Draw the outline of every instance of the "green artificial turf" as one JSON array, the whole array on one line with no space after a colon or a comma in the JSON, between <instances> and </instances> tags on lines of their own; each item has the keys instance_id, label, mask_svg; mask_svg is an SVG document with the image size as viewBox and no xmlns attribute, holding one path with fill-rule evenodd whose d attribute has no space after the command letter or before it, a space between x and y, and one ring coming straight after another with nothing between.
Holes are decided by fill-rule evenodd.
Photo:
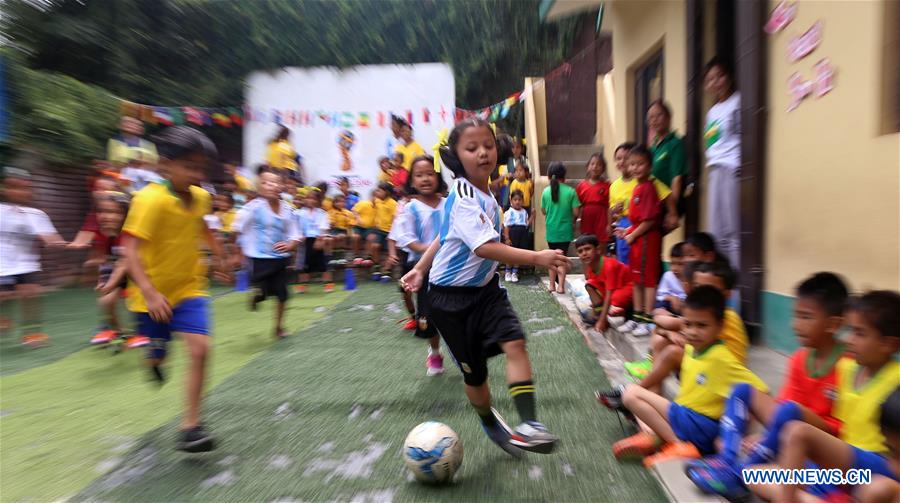
<instances>
[{"instance_id":1,"label":"green artificial turf","mask_svg":"<svg viewBox=\"0 0 900 503\"><path fill-rule=\"evenodd\" d=\"M401 330L396 322L404 316L396 286L367 283L325 317L305 328L299 335L265 351L219 385L208 397L206 422L219 441L219 449L204 455L187 455L173 450L177 421L140 421L148 433L123 446L115 444L115 432L100 433L77 448L93 455L76 466L98 478L73 498L77 501L541 501L665 501L664 492L641 465L616 463L609 446L624 434L615 415L598 406L592 396L593 389L608 385L592 353L553 299L538 285L512 285L509 294L529 335L529 348L535 372L539 418L563 439L559 449L551 455L528 454L524 460L514 460L487 440L464 397L460 372L445 357L446 375L430 378L425 376L426 343ZM408 431L425 420L443 421L459 433L464 447L464 460L453 486L429 487L409 480L400 456L401 445ZM16 449L32 448L33 454L19 454L17 461L32 459L43 476L28 477L33 486L18 483L12 500L27 496L42 499L71 494L50 479L61 466L60 454L32 444L53 433L36 422L19 425L28 429L28 439ZM147 398L104 396L106 417L66 402L72 430L82 421L115 425L120 414L133 416L133 408ZM519 420L506 391L503 356L491 360L491 383L496 407L514 424ZM218 308L219 331L231 332L248 325L244 311L232 313ZM234 350L259 348L261 342L234 341ZM173 382L166 391L174 399L182 388ZM72 376L74 382L91 389L84 376ZM8 424L4 418L4 443Z\"/></svg>"},{"instance_id":2,"label":"green artificial turf","mask_svg":"<svg viewBox=\"0 0 900 503\"><path fill-rule=\"evenodd\" d=\"M3 367L16 365L28 369L0 379L0 501L49 501L71 496L129 456L134 446L140 445L142 435L162 426L166 448L173 445L172 435L183 404L185 362L183 345L177 341L170 349L171 359L167 362L168 382L161 388L148 380L148 372L143 363L143 350L126 351L116 355L105 349L85 348L91 327L96 321L95 312L71 312L90 303L84 299L50 295L47 299L49 327L54 334L52 346L22 352L4 351ZM274 345L274 354L291 346L273 339L271 318L272 302L263 303L255 314L247 311L247 297L242 294L231 294L213 301L214 337L207 390L211 389ZM294 297L288 305L287 328L297 330L326 315L327 309L347 297L346 291L326 295L320 292ZM265 393L265 387L255 387L247 392L257 395ZM40 366L33 365L43 359L53 362ZM78 328L69 333L60 332L66 327ZM268 378L277 379L278 374L268 374Z\"/></svg>"}]
</instances>

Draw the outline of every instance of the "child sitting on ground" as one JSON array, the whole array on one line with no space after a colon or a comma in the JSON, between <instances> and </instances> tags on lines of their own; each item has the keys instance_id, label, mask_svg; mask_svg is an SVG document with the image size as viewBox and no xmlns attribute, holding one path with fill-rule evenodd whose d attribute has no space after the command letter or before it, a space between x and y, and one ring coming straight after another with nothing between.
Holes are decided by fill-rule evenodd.
<instances>
[{"instance_id":1,"label":"child sitting on ground","mask_svg":"<svg viewBox=\"0 0 900 503\"><path fill-rule=\"evenodd\" d=\"M779 442L779 433L784 422L800 417L806 422L832 434L840 432L841 422L832 415L836 388L836 365L844 354L845 347L836 336L843 323L848 294L847 286L836 274L820 271L802 282L797 286L792 325L801 346L790 358L784 383L777 399L757 391L745 384L735 386L727 402L720 430L722 445L720 454L689 463L685 471L690 479L705 492L719 494L733 501L750 496L740 477L740 469L746 464L756 464L775 457ZM765 434L744 438L751 416L768 427ZM743 445L751 446L749 458L739 459Z\"/></svg>"},{"instance_id":2,"label":"child sitting on ground","mask_svg":"<svg viewBox=\"0 0 900 503\"><path fill-rule=\"evenodd\" d=\"M391 185L386 183L380 183L374 193L374 217L373 226L367 237L367 246L371 257L376 264L381 264L382 253L387 247L387 236L391 229L397 209L397 201L391 197L392 189ZM386 273L389 269L387 262L387 254L384 254L385 263L382 265Z\"/></svg>"},{"instance_id":3,"label":"child sitting on ground","mask_svg":"<svg viewBox=\"0 0 900 503\"><path fill-rule=\"evenodd\" d=\"M843 359L838 362L836 372L837 396L834 406L834 417L842 423L838 437L811 424L803 422L803 416L798 412L788 420L771 427L780 440L777 467L790 470L804 469L814 462L813 468L846 470L853 469L871 470L871 474L897 480L900 475L890 466L886 438L879 426L882 405L900 385L900 362L895 360L900 347L900 294L892 291L872 291L854 300L846 315L850 331L846 342L849 353L855 355L855 360ZM854 486L838 486L819 484L805 488L809 494L827 501L847 501L853 497L861 499L866 490L863 486L858 487L857 494L848 494ZM751 490L764 499L789 502L800 501L799 487L792 485L760 485L749 486ZM764 457L752 455L742 467L770 461ZM754 453L767 454L757 449Z\"/></svg>"},{"instance_id":4,"label":"child sitting on ground","mask_svg":"<svg viewBox=\"0 0 900 503\"><path fill-rule=\"evenodd\" d=\"M670 249L670 270L663 274L657 294L655 308L653 312L653 321L655 326L651 342L651 349L654 345L653 342L661 339L670 339L669 332L680 328L680 314L683 301L687 294L685 288L683 250L685 243L678 243ZM652 369L652 358L648 354L643 360L629 362L625 362L623 366L626 372L635 379L644 379Z\"/></svg>"},{"instance_id":5,"label":"child sitting on ground","mask_svg":"<svg viewBox=\"0 0 900 503\"><path fill-rule=\"evenodd\" d=\"M651 341L652 361L650 373L637 384L655 393L660 393L664 379L680 368L685 350L686 340L681 333L684 327L684 318L672 318L678 325L665 332L655 334ZM735 281L734 271L723 262L713 263L693 263L688 269L692 290L700 286L713 286L727 299L730 295ZM725 308L723 327L720 333L721 341L739 362L744 363L749 342L743 323L739 315L731 309ZM615 389L604 393L598 392L596 395L603 405L613 409L621 409L621 389Z\"/></svg>"},{"instance_id":6,"label":"child sitting on ground","mask_svg":"<svg viewBox=\"0 0 900 503\"><path fill-rule=\"evenodd\" d=\"M504 225L503 230L505 243L510 246L521 249L530 249L529 236L529 229L533 223L533 214L529 215L524 206L524 193L519 190L513 190L510 197L511 207L504 213L503 220ZM519 271L519 266L509 266L505 275L505 281L515 283L519 281L518 275Z\"/></svg>"},{"instance_id":7,"label":"child sitting on ground","mask_svg":"<svg viewBox=\"0 0 900 503\"><path fill-rule=\"evenodd\" d=\"M354 256L359 258L359 242L365 243L365 250L368 255L370 252L370 246L368 242L368 237L372 232L374 226L375 214L374 191L370 200L361 200L352 207L352 211L356 218L354 231L354 235L359 237L354 242ZM368 259L372 259L371 255L369 255Z\"/></svg>"},{"instance_id":8,"label":"child sitting on ground","mask_svg":"<svg viewBox=\"0 0 900 503\"><path fill-rule=\"evenodd\" d=\"M725 299L721 292L712 286L705 285L694 288L685 301L683 331L686 342L681 370L681 386L674 403L636 384L629 385L622 397L624 407L651 429L653 433L641 432L613 444L615 458L644 457L644 465L648 467L672 458L699 458L702 453L714 452L714 442L719 430L719 421L725 406L725 398L736 383L748 383L763 392L768 391L766 385L740 362L720 341L725 317Z\"/></svg>"},{"instance_id":9,"label":"child sitting on ground","mask_svg":"<svg viewBox=\"0 0 900 503\"><path fill-rule=\"evenodd\" d=\"M346 208L347 197L342 194L338 194L332 199L333 208L328 212L331 226L331 234L333 241L333 249L343 249L349 244L353 236L352 227L356 219L352 212Z\"/></svg>"},{"instance_id":10,"label":"child sitting on ground","mask_svg":"<svg viewBox=\"0 0 900 503\"><path fill-rule=\"evenodd\" d=\"M579 236L575 241L575 248L584 267L586 283L585 288L591 300L592 307L597 318L594 325L595 329L602 333L608 328L609 324L622 323L627 310L631 307L633 296L633 286L630 269L611 255L604 256L602 246L598 238L591 234Z\"/></svg>"}]
</instances>

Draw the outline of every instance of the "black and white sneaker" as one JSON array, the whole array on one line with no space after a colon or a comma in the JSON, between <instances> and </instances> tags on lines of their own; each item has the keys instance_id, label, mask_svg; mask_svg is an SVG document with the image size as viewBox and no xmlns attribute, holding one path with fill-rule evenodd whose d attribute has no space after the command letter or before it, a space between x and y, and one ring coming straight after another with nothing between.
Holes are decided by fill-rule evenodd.
<instances>
[{"instance_id":1,"label":"black and white sneaker","mask_svg":"<svg viewBox=\"0 0 900 503\"><path fill-rule=\"evenodd\" d=\"M517 426L513 432L510 441L511 444L524 450L537 453L548 454L554 450L559 440L557 436L549 432L545 426L541 423L536 421L526 421Z\"/></svg>"},{"instance_id":2,"label":"black and white sneaker","mask_svg":"<svg viewBox=\"0 0 900 503\"><path fill-rule=\"evenodd\" d=\"M492 407L491 411L496 421L494 425L489 427L482 423L483 429L489 439L510 455L516 458L520 458L524 455L521 450L510 443L511 438L513 433L500 414Z\"/></svg>"},{"instance_id":3,"label":"black and white sneaker","mask_svg":"<svg viewBox=\"0 0 900 503\"><path fill-rule=\"evenodd\" d=\"M181 432L181 439L178 443L177 448L182 451L193 453L209 452L215 448L213 437L200 425Z\"/></svg>"},{"instance_id":4,"label":"black and white sneaker","mask_svg":"<svg viewBox=\"0 0 900 503\"><path fill-rule=\"evenodd\" d=\"M618 386L610 390L602 391L599 390L595 391L595 398L603 405L613 411L627 411L623 403L622 398L624 387L622 386Z\"/></svg>"}]
</instances>

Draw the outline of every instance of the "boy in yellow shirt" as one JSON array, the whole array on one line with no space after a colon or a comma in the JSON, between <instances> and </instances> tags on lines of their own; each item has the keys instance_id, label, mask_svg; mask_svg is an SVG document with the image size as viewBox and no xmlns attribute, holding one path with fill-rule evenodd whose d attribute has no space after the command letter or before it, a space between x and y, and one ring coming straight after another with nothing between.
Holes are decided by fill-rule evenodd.
<instances>
[{"instance_id":1,"label":"boy in yellow shirt","mask_svg":"<svg viewBox=\"0 0 900 503\"><path fill-rule=\"evenodd\" d=\"M413 160L426 154L424 148L417 142L413 138L413 133L412 128L408 123L401 126L400 133L400 138L403 142L395 147L395 153L402 153L402 166L406 171L410 171Z\"/></svg>"},{"instance_id":2,"label":"boy in yellow shirt","mask_svg":"<svg viewBox=\"0 0 900 503\"><path fill-rule=\"evenodd\" d=\"M850 334L846 341L848 351L856 360L844 359L837 363L837 397L834 408L834 416L842 422L839 438L800 420L786 423L780 435L781 440L777 467L789 470L804 469L810 461L822 469L838 469L844 472L851 469L870 470L870 475L897 481L900 476L898 454L889 450L888 444L897 449L900 432L893 431L890 443L879 425L879 420L884 423L882 408L890 395L900 387L900 363L895 359L900 348L900 294L892 291L871 291L853 301L847 315ZM864 493L873 489L866 486L840 486L818 484L804 489L817 498L829 501L891 501L865 498L873 495ZM798 493L802 488L796 485L748 485L752 491L764 498L777 501L800 501Z\"/></svg>"},{"instance_id":3,"label":"boy in yellow shirt","mask_svg":"<svg viewBox=\"0 0 900 503\"><path fill-rule=\"evenodd\" d=\"M355 216L355 223L354 234L357 238L354 242L353 252L355 257L359 257L359 242L364 240L367 254L369 250L368 237L374 227L375 213L374 194L370 200L360 200L357 204L353 206L352 211Z\"/></svg>"},{"instance_id":4,"label":"boy in yellow shirt","mask_svg":"<svg viewBox=\"0 0 900 503\"><path fill-rule=\"evenodd\" d=\"M767 386L749 370L722 344L721 335L725 322L725 298L716 287L705 285L694 288L685 301L684 312L684 335L686 342L681 370L681 386L678 394L673 402L636 384L627 387L622 397L624 407L651 429L653 433L642 432L617 442L612 446L615 458L638 457L643 458L646 467L671 458L698 458L701 454L715 452L714 441L719 431L719 419L723 414L726 401L736 383L748 383L762 392L768 392Z\"/></svg>"},{"instance_id":5,"label":"boy in yellow shirt","mask_svg":"<svg viewBox=\"0 0 900 503\"><path fill-rule=\"evenodd\" d=\"M355 237L353 231L353 225L356 219L352 211L346 209L346 196L339 194L332 199L332 209L328 212L331 225L331 233L333 241L333 247L337 249L346 246L347 242Z\"/></svg>"},{"instance_id":6,"label":"boy in yellow shirt","mask_svg":"<svg viewBox=\"0 0 900 503\"><path fill-rule=\"evenodd\" d=\"M376 264L381 264L381 252L387 248L387 236L392 226L397 209L397 202L391 197L392 189L391 185L383 182L378 185L374 193L374 216L373 225L368 234L366 240L369 253ZM382 264L385 270L389 268L387 261L387 255L385 255L385 263Z\"/></svg>"},{"instance_id":7,"label":"boy in yellow shirt","mask_svg":"<svg viewBox=\"0 0 900 503\"><path fill-rule=\"evenodd\" d=\"M129 309L137 314L140 333L151 338L148 359L157 380L164 381L160 366L166 355L166 348L174 333L179 334L188 346L189 366L186 388L186 406L181 425L181 438L177 448L187 452L205 452L214 449L213 437L201 426L200 413L203 386L210 341L210 317L205 267L200 246L204 240L214 253L214 268L223 278L228 279L219 244L203 219L211 211L211 195L199 187L211 159L215 158L215 146L205 135L190 127L176 126L163 131L155 140L168 179L163 184L151 184L135 194L123 228L128 237L124 242L124 253L130 280L128 302Z\"/></svg>"}]
</instances>

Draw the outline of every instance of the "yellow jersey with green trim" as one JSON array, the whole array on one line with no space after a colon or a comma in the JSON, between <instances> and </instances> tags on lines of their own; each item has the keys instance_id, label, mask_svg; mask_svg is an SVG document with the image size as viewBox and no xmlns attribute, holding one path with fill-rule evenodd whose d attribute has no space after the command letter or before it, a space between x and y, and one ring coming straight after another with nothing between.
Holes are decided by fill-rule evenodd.
<instances>
[{"instance_id":1,"label":"yellow jersey with green trim","mask_svg":"<svg viewBox=\"0 0 900 503\"><path fill-rule=\"evenodd\" d=\"M374 227L375 219L375 203L370 200L364 200L357 203L352 210L358 217L358 226L365 229L369 229Z\"/></svg>"},{"instance_id":2,"label":"yellow jersey with green trim","mask_svg":"<svg viewBox=\"0 0 900 503\"><path fill-rule=\"evenodd\" d=\"M628 205L632 197L633 192L637 185L637 179L633 178L627 181L620 177L610 185L609 194L609 201L610 209L621 203L623 207L622 216L628 216ZM671 193L670 188L657 179L651 177L659 199L661 201L665 200Z\"/></svg>"},{"instance_id":3,"label":"yellow jersey with green trim","mask_svg":"<svg viewBox=\"0 0 900 503\"><path fill-rule=\"evenodd\" d=\"M681 367L680 390L674 401L683 406L708 417L718 420L724 411L725 403L731 392L734 385L738 383L748 383L761 392L768 392L768 387L762 380L744 366L720 340L698 353L692 345L686 345Z\"/></svg>"},{"instance_id":4,"label":"yellow jersey with green trim","mask_svg":"<svg viewBox=\"0 0 900 503\"><path fill-rule=\"evenodd\" d=\"M860 449L883 454L887 452L884 436L880 430L879 423L881 405L894 390L900 386L900 362L891 361L865 383L857 387L855 381L861 366L854 360L845 358L838 361L836 365L837 397L834 407L834 416L844 423L839 434L842 440Z\"/></svg>"},{"instance_id":5,"label":"yellow jersey with green trim","mask_svg":"<svg viewBox=\"0 0 900 503\"><path fill-rule=\"evenodd\" d=\"M123 227L123 231L141 240L138 246L138 256L151 283L168 301L172 307L189 298L207 296L206 267L202 259L201 247L204 243L206 225L203 217L211 212L211 195L200 187L190 186L191 202L187 205L169 189L168 184L150 184L135 194ZM129 280L128 309L134 312L148 312L146 302L139 288Z\"/></svg>"},{"instance_id":6,"label":"yellow jersey with green trim","mask_svg":"<svg viewBox=\"0 0 900 503\"><path fill-rule=\"evenodd\" d=\"M720 339L741 363L746 363L746 357L749 343L744 324L739 314L730 308L726 308L723 328L720 334Z\"/></svg>"}]
</instances>

